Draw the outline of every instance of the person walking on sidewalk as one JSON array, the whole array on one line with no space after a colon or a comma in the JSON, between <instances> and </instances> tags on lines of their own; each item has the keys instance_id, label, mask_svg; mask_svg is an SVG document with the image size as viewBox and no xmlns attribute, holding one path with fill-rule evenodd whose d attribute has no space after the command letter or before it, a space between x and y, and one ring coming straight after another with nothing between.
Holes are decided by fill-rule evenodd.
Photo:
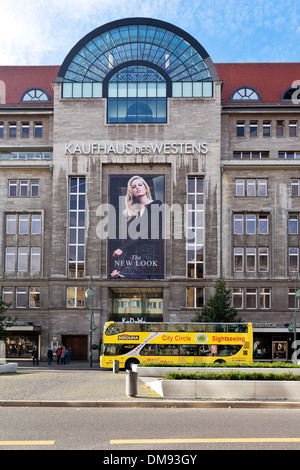
<instances>
[{"instance_id":1,"label":"person walking on sidewalk","mask_svg":"<svg viewBox=\"0 0 300 470\"><path fill-rule=\"evenodd\" d=\"M33 352L32 357L33 361L33 365L39 365L38 356L38 352L36 347L35 346Z\"/></svg>"},{"instance_id":2,"label":"person walking on sidewalk","mask_svg":"<svg viewBox=\"0 0 300 470\"><path fill-rule=\"evenodd\" d=\"M61 363L60 362L62 351L62 350L61 346L59 346L56 352L57 356L57 364Z\"/></svg>"},{"instance_id":3,"label":"person walking on sidewalk","mask_svg":"<svg viewBox=\"0 0 300 470\"><path fill-rule=\"evenodd\" d=\"M51 348L50 347L47 353L48 361L48 365L51 365L53 357L53 352Z\"/></svg>"},{"instance_id":4,"label":"person walking on sidewalk","mask_svg":"<svg viewBox=\"0 0 300 470\"><path fill-rule=\"evenodd\" d=\"M61 354L61 364L65 364L66 360L67 351L65 347L63 347Z\"/></svg>"},{"instance_id":5,"label":"person walking on sidewalk","mask_svg":"<svg viewBox=\"0 0 300 470\"><path fill-rule=\"evenodd\" d=\"M66 363L69 364L70 364L70 360L72 356L72 349L70 346L67 350L66 359Z\"/></svg>"}]
</instances>

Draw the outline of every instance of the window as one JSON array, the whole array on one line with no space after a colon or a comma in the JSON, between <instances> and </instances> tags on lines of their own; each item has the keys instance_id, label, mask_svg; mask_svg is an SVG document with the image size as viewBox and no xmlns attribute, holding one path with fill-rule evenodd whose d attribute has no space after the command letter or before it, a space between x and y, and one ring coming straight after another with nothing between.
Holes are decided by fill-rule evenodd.
<instances>
[{"instance_id":1,"label":"window","mask_svg":"<svg viewBox=\"0 0 300 470\"><path fill-rule=\"evenodd\" d=\"M80 308L84 307L84 298L85 292L84 288L78 287L68 287L67 290L67 307L70 308Z\"/></svg>"},{"instance_id":2,"label":"window","mask_svg":"<svg viewBox=\"0 0 300 470\"><path fill-rule=\"evenodd\" d=\"M247 179L247 196L256 196L256 180L254 179Z\"/></svg>"},{"instance_id":3,"label":"window","mask_svg":"<svg viewBox=\"0 0 300 470\"><path fill-rule=\"evenodd\" d=\"M18 271L28 271L28 248L26 247L19 247L18 250Z\"/></svg>"},{"instance_id":4,"label":"window","mask_svg":"<svg viewBox=\"0 0 300 470\"><path fill-rule=\"evenodd\" d=\"M288 308L294 310L295 308L295 306L298 310L300 306L300 297L298 296L295 297L295 288L289 288L288 293ZM296 306L295 303L295 298L296 300Z\"/></svg>"},{"instance_id":5,"label":"window","mask_svg":"<svg viewBox=\"0 0 300 470\"><path fill-rule=\"evenodd\" d=\"M187 218L187 278L203 278L204 266L204 261L203 257L204 249L204 178L188 178L188 188L187 201L188 205Z\"/></svg>"},{"instance_id":6,"label":"window","mask_svg":"<svg viewBox=\"0 0 300 470\"><path fill-rule=\"evenodd\" d=\"M213 86L212 82L172 82L172 97L213 97Z\"/></svg>"},{"instance_id":7,"label":"window","mask_svg":"<svg viewBox=\"0 0 300 470\"><path fill-rule=\"evenodd\" d=\"M243 234L243 215L239 214L235 215L234 216L234 234Z\"/></svg>"},{"instance_id":8,"label":"window","mask_svg":"<svg viewBox=\"0 0 300 470\"><path fill-rule=\"evenodd\" d=\"M260 215L258 219L258 233L264 235L268 234L268 216L266 215Z\"/></svg>"},{"instance_id":9,"label":"window","mask_svg":"<svg viewBox=\"0 0 300 470\"><path fill-rule=\"evenodd\" d=\"M162 123L167 121L166 90L166 83L163 77L153 69L143 66L131 66L123 69L116 73L110 80L108 84L108 123L152 123L150 122Z\"/></svg>"},{"instance_id":10,"label":"window","mask_svg":"<svg viewBox=\"0 0 300 470\"><path fill-rule=\"evenodd\" d=\"M84 277L84 269L85 233L85 203L86 199L85 178L77 177L70 178L69 201L69 277L75 278Z\"/></svg>"},{"instance_id":11,"label":"window","mask_svg":"<svg viewBox=\"0 0 300 470\"><path fill-rule=\"evenodd\" d=\"M17 127L16 123L9 123L9 137L12 138L16 138L17 134Z\"/></svg>"},{"instance_id":12,"label":"window","mask_svg":"<svg viewBox=\"0 0 300 470\"><path fill-rule=\"evenodd\" d=\"M102 86L101 82L84 83L86 82L81 83L75 82L71 83L65 82L64 81L62 91L62 97L65 98L103 98Z\"/></svg>"},{"instance_id":13,"label":"window","mask_svg":"<svg viewBox=\"0 0 300 470\"><path fill-rule=\"evenodd\" d=\"M269 249L260 247L259 249L258 247L258 258L259 268L259 272L268 272L269 270Z\"/></svg>"},{"instance_id":14,"label":"window","mask_svg":"<svg viewBox=\"0 0 300 470\"><path fill-rule=\"evenodd\" d=\"M237 137L244 137L245 135L245 122L243 121L238 121L236 125L236 133Z\"/></svg>"},{"instance_id":15,"label":"window","mask_svg":"<svg viewBox=\"0 0 300 470\"><path fill-rule=\"evenodd\" d=\"M43 136L43 124L41 122L38 122L34 123L34 137L37 138L42 138Z\"/></svg>"},{"instance_id":16,"label":"window","mask_svg":"<svg viewBox=\"0 0 300 470\"><path fill-rule=\"evenodd\" d=\"M20 183L20 196L23 197L28 197L29 191L28 193L29 189L28 180L21 180Z\"/></svg>"},{"instance_id":17,"label":"window","mask_svg":"<svg viewBox=\"0 0 300 470\"><path fill-rule=\"evenodd\" d=\"M236 196L245 196L245 180L243 179L237 179L236 182Z\"/></svg>"},{"instance_id":18,"label":"window","mask_svg":"<svg viewBox=\"0 0 300 470\"><path fill-rule=\"evenodd\" d=\"M293 158L299 159L300 157L300 151L279 151L278 154L278 158L287 159L295 159Z\"/></svg>"},{"instance_id":19,"label":"window","mask_svg":"<svg viewBox=\"0 0 300 470\"><path fill-rule=\"evenodd\" d=\"M290 121L289 124L289 137L296 137L297 135L297 121Z\"/></svg>"},{"instance_id":20,"label":"window","mask_svg":"<svg viewBox=\"0 0 300 470\"><path fill-rule=\"evenodd\" d=\"M257 137L258 135L258 122L256 121L250 121L250 137Z\"/></svg>"},{"instance_id":21,"label":"window","mask_svg":"<svg viewBox=\"0 0 300 470\"><path fill-rule=\"evenodd\" d=\"M231 97L231 101L260 101L260 97L258 92L254 89L250 87L240 87L234 91Z\"/></svg>"},{"instance_id":22,"label":"window","mask_svg":"<svg viewBox=\"0 0 300 470\"><path fill-rule=\"evenodd\" d=\"M32 308L39 308L40 306L40 288L38 287L30 287L29 296L29 307Z\"/></svg>"},{"instance_id":23,"label":"window","mask_svg":"<svg viewBox=\"0 0 300 470\"><path fill-rule=\"evenodd\" d=\"M14 214L10 215L7 215L6 220L6 234L16 234L16 215Z\"/></svg>"},{"instance_id":24,"label":"window","mask_svg":"<svg viewBox=\"0 0 300 470\"><path fill-rule=\"evenodd\" d=\"M260 198L261 197L267 196L267 179L258 179L257 182L257 194Z\"/></svg>"},{"instance_id":25,"label":"window","mask_svg":"<svg viewBox=\"0 0 300 470\"><path fill-rule=\"evenodd\" d=\"M41 215L32 215L31 220L31 234L40 234L41 232Z\"/></svg>"},{"instance_id":26,"label":"window","mask_svg":"<svg viewBox=\"0 0 300 470\"><path fill-rule=\"evenodd\" d=\"M21 288L16 288L16 308L26 308L27 306L27 289L24 287L19 287Z\"/></svg>"},{"instance_id":27,"label":"window","mask_svg":"<svg viewBox=\"0 0 300 470\"><path fill-rule=\"evenodd\" d=\"M27 215L20 215L19 218L19 234L28 234L29 232L29 216Z\"/></svg>"},{"instance_id":28,"label":"window","mask_svg":"<svg viewBox=\"0 0 300 470\"><path fill-rule=\"evenodd\" d=\"M33 247L31 248L30 265L30 271L40 271L40 248L38 247Z\"/></svg>"},{"instance_id":29,"label":"window","mask_svg":"<svg viewBox=\"0 0 300 470\"><path fill-rule=\"evenodd\" d=\"M256 270L256 249L254 248L246 248L246 268L247 272L255 272Z\"/></svg>"},{"instance_id":30,"label":"window","mask_svg":"<svg viewBox=\"0 0 300 470\"><path fill-rule=\"evenodd\" d=\"M244 249L242 248L234 248L234 272L243 272L244 269L243 264L243 257Z\"/></svg>"},{"instance_id":31,"label":"window","mask_svg":"<svg viewBox=\"0 0 300 470\"><path fill-rule=\"evenodd\" d=\"M21 132L22 139L23 138L29 138L30 127L29 123L22 123Z\"/></svg>"},{"instance_id":32,"label":"window","mask_svg":"<svg viewBox=\"0 0 300 470\"><path fill-rule=\"evenodd\" d=\"M246 234L255 234L256 232L256 216L251 214L247 214L246 217Z\"/></svg>"},{"instance_id":33,"label":"window","mask_svg":"<svg viewBox=\"0 0 300 470\"><path fill-rule=\"evenodd\" d=\"M233 307L235 307L237 309L242 309L243 307L243 289L241 288L233 288L232 291L232 301Z\"/></svg>"},{"instance_id":34,"label":"window","mask_svg":"<svg viewBox=\"0 0 300 470\"><path fill-rule=\"evenodd\" d=\"M261 288L259 298L260 296L260 308L263 309L270 309L271 307L271 289L269 288Z\"/></svg>"},{"instance_id":35,"label":"window","mask_svg":"<svg viewBox=\"0 0 300 470\"><path fill-rule=\"evenodd\" d=\"M284 100L296 100L300 98L300 87L296 86L297 87L291 87L286 90L283 94L281 99Z\"/></svg>"},{"instance_id":36,"label":"window","mask_svg":"<svg viewBox=\"0 0 300 470\"><path fill-rule=\"evenodd\" d=\"M269 121L263 121L263 135L264 137L268 137L271 136L271 122Z\"/></svg>"},{"instance_id":37,"label":"window","mask_svg":"<svg viewBox=\"0 0 300 470\"><path fill-rule=\"evenodd\" d=\"M299 196L300 194L300 190L299 192L300 186L300 180L298 179L292 179L291 182L291 196Z\"/></svg>"},{"instance_id":38,"label":"window","mask_svg":"<svg viewBox=\"0 0 300 470\"><path fill-rule=\"evenodd\" d=\"M38 197L39 195L39 180L31 180L30 185L30 193L31 197Z\"/></svg>"},{"instance_id":39,"label":"window","mask_svg":"<svg viewBox=\"0 0 300 470\"><path fill-rule=\"evenodd\" d=\"M280 137L284 136L284 121L277 121L276 124L276 137Z\"/></svg>"},{"instance_id":40,"label":"window","mask_svg":"<svg viewBox=\"0 0 300 470\"><path fill-rule=\"evenodd\" d=\"M3 122L0 122L0 138L4 138L4 126Z\"/></svg>"},{"instance_id":41,"label":"window","mask_svg":"<svg viewBox=\"0 0 300 470\"><path fill-rule=\"evenodd\" d=\"M249 309L256 309L257 307L257 292L255 288L250 288L246 289L246 308Z\"/></svg>"},{"instance_id":42,"label":"window","mask_svg":"<svg viewBox=\"0 0 300 470\"><path fill-rule=\"evenodd\" d=\"M292 272L298 272L299 270L299 249L297 248L289 248L289 271Z\"/></svg>"},{"instance_id":43,"label":"window","mask_svg":"<svg viewBox=\"0 0 300 470\"><path fill-rule=\"evenodd\" d=\"M186 306L189 308L199 308L203 307L204 303L203 294L203 288L189 287L186 290Z\"/></svg>"},{"instance_id":44,"label":"window","mask_svg":"<svg viewBox=\"0 0 300 470\"><path fill-rule=\"evenodd\" d=\"M31 88L33 89L29 89L22 95L21 102L49 102L50 98L47 92L42 89L38 88Z\"/></svg>"},{"instance_id":45,"label":"window","mask_svg":"<svg viewBox=\"0 0 300 470\"><path fill-rule=\"evenodd\" d=\"M14 303L14 291L13 289L9 287L4 287L2 293L3 300L8 306L13 307Z\"/></svg>"},{"instance_id":46,"label":"window","mask_svg":"<svg viewBox=\"0 0 300 470\"><path fill-rule=\"evenodd\" d=\"M5 266L5 270L11 272L11 271L15 271L16 253L16 249L13 247L9 247L7 248L6 249L6 257Z\"/></svg>"},{"instance_id":47,"label":"window","mask_svg":"<svg viewBox=\"0 0 300 470\"><path fill-rule=\"evenodd\" d=\"M289 215L289 229L288 233L291 234L298 234L298 216L296 215Z\"/></svg>"},{"instance_id":48,"label":"window","mask_svg":"<svg viewBox=\"0 0 300 470\"><path fill-rule=\"evenodd\" d=\"M269 151L241 151L243 152L234 151L233 154L233 158L236 159L264 159L269 158Z\"/></svg>"}]
</instances>

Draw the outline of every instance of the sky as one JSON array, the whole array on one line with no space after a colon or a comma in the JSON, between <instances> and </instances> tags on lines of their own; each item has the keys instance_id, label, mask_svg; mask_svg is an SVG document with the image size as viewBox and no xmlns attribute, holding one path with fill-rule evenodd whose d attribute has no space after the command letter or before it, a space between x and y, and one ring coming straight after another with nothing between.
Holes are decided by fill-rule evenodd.
<instances>
[{"instance_id":1,"label":"sky","mask_svg":"<svg viewBox=\"0 0 300 470\"><path fill-rule=\"evenodd\" d=\"M76 43L92 30L111 21L128 17L149 17L169 22L181 28L196 38L207 51L213 61L217 63L242 62L300 62L300 0L0 0L0 65L61 65L67 54Z\"/></svg>"}]
</instances>

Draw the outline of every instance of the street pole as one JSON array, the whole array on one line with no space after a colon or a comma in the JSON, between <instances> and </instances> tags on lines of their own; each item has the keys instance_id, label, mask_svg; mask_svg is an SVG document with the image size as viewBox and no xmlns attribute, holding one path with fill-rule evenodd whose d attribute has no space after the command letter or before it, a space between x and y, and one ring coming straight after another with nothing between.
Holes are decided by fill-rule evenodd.
<instances>
[{"instance_id":1,"label":"street pole","mask_svg":"<svg viewBox=\"0 0 300 470\"><path fill-rule=\"evenodd\" d=\"M89 342L89 367L92 368L92 341L93 321L93 294L94 296L93 289L93 279L90 275L89 288L86 290L85 295L86 298L91 297L91 301L90 318L90 323Z\"/></svg>"}]
</instances>

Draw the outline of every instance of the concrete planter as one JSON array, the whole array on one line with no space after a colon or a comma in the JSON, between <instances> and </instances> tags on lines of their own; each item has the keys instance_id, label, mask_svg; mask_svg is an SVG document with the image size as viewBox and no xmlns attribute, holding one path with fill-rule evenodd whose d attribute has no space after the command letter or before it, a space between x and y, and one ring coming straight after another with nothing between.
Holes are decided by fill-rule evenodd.
<instances>
[{"instance_id":1,"label":"concrete planter","mask_svg":"<svg viewBox=\"0 0 300 470\"><path fill-rule=\"evenodd\" d=\"M241 367L237 368L208 367L157 367L141 367L137 365L133 365L133 370L138 372L140 377L147 377L160 378L171 372L210 372L227 372L231 371L246 372L260 372L268 374L269 373L287 373L300 374L300 368L243 368Z\"/></svg>"},{"instance_id":2,"label":"concrete planter","mask_svg":"<svg viewBox=\"0 0 300 470\"><path fill-rule=\"evenodd\" d=\"M147 384L160 395L165 398L190 399L212 399L267 400L285 400L300 401L300 382L284 381L262 381L220 380L216 381L212 380L154 380Z\"/></svg>"},{"instance_id":3,"label":"concrete planter","mask_svg":"<svg viewBox=\"0 0 300 470\"><path fill-rule=\"evenodd\" d=\"M0 374L3 373L15 373L17 370L18 363L10 363L8 364L0 364Z\"/></svg>"}]
</instances>

